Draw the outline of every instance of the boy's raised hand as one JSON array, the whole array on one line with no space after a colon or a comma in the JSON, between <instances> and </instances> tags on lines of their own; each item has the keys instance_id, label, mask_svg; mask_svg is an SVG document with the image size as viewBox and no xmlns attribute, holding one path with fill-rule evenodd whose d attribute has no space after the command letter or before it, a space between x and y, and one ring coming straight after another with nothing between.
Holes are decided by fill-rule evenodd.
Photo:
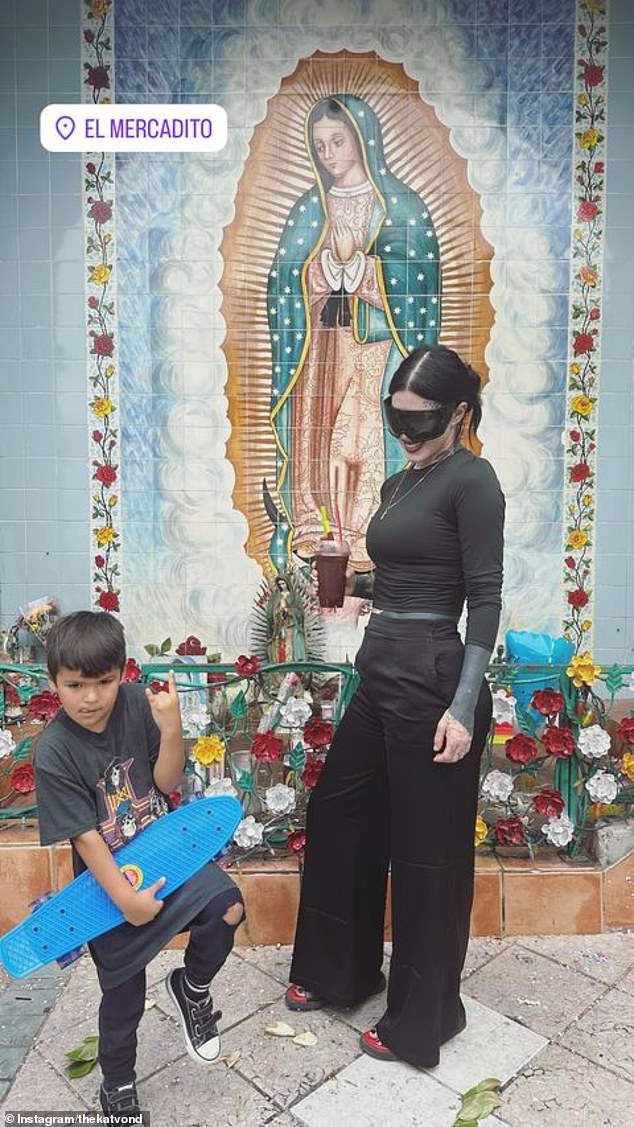
<instances>
[{"instance_id":1,"label":"boy's raised hand","mask_svg":"<svg viewBox=\"0 0 634 1127\"><path fill-rule=\"evenodd\" d=\"M162 735L170 735L180 733L182 729L182 723L179 700L174 672L170 671L168 675L168 691L154 694L148 687L145 691L154 719Z\"/></svg>"}]
</instances>

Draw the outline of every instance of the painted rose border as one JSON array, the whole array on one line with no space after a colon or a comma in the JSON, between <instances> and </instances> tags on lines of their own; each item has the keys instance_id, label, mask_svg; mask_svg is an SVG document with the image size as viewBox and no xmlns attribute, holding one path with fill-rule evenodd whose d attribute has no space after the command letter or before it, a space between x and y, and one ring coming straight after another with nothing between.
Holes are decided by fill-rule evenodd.
<instances>
[{"instance_id":1,"label":"painted rose border","mask_svg":"<svg viewBox=\"0 0 634 1127\"><path fill-rule=\"evenodd\" d=\"M593 539L596 505L597 412L600 368L600 330L602 311L602 274L605 182L607 79L607 45L606 0L578 0L576 29L575 138L571 259L569 354L566 415L564 521L564 579L565 607L563 617L563 634L575 644L576 650L591 650L595 549Z\"/></svg>"},{"instance_id":2,"label":"painted rose border","mask_svg":"<svg viewBox=\"0 0 634 1127\"><path fill-rule=\"evenodd\" d=\"M121 580L121 539L119 433L115 420L119 401L119 385L115 352L117 340L114 232L114 187L115 155L111 153L83 154L85 259L86 275L86 326L88 350L88 380L91 463L92 467L91 526L93 602L98 609L114 613L120 610ZM111 103L114 83L113 53L114 33L114 8L112 0L84 0L82 7L82 36L83 102Z\"/></svg>"}]
</instances>

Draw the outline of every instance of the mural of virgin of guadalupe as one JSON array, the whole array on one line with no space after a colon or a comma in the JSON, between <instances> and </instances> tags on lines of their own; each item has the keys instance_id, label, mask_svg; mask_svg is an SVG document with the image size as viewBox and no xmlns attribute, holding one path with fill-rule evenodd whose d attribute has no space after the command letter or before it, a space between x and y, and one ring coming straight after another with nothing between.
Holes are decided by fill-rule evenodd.
<instances>
[{"instance_id":1,"label":"mural of virgin of guadalupe","mask_svg":"<svg viewBox=\"0 0 634 1127\"><path fill-rule=\"evenodd\" d=\"M277 249L268 280L267 303L272 359L272 424L277 448L277 495L285 513L271 540L270 559L276 569L283 570L294 552L303 557L311 555L321 530L319 508L324 505L333 520L338 505L354 568L364 570L368 565L364 533L378 502L382 480L403 466L402 450L383 424L381 402L396 366L414 347L437 342L440 324L440 270L438 240L424 200L387 168L380 122L368 103L352 94L337 94L316 103L307 116L304 141L317 181L292 207Z\"/></svg>"}]
</instances>

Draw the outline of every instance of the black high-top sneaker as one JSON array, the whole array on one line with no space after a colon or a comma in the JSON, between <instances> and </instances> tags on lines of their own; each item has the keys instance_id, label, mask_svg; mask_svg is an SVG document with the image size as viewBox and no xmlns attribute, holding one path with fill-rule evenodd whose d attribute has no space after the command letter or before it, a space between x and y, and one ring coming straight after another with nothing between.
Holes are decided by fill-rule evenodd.
<instances>
[{"instance_id":1,"label":"black high-top sneaker","mask_svg":"<svg viewBox=\"0 0 634 1127\"><path fill-rule=\"evenodd\" d=\"M167 975L166 988L178 1011L183 1029L187 1051L192 1058L202 1064L214 1063L220 1053L220 1037L216 1023L222 1016L221 1011L213 1011L213 999L207 990L196 999L188 993L185 981L184 968L176 968Z\"/></svg>"},{"instance_id":2,"label":"black high-top sneaker","mask_svg":"<svg viewBox=\"0 0 634 1127\"><path fill-rule=\"evenodd\" d=\"M108 1089L102 1082L100 1090L100 1101L104 1115L108 1116L111 1123L116 1124L141 1123L141 1114L135 1082L131 1081Z\"/></svg>"}]
</instances>

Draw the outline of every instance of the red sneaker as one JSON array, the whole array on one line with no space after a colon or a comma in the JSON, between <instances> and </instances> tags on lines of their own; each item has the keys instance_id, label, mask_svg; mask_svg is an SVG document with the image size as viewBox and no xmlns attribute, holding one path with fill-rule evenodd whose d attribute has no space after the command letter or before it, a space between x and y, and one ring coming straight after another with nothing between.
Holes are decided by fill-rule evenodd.
<instances>
[{"instance_id":1,"label":"red sneaker","mask_svg":"<svg viewBox=\"0 0 634 1127\"><path fill-rule=\"evenodd\" d=\"M360 1038L360 1047L363 1052L376 1059L386 1061L395 1061L398 1059L391 1049L382 1042L377 1033L376 1029L370 1029L363 1033Z\"/></svg>"},{"instance_id":2,"label":"red sneaker","mask_svg":"<svg viewBox=\"0 0 634 1127\"><path fill-rule=\"evenodd\" d=\"M311 1011L323 1008L325 1004L320 998L310 991L292 983L286 990L285 999L285 1003L287 1008L292 1011Z\"/></svg>"}]
</instances>

